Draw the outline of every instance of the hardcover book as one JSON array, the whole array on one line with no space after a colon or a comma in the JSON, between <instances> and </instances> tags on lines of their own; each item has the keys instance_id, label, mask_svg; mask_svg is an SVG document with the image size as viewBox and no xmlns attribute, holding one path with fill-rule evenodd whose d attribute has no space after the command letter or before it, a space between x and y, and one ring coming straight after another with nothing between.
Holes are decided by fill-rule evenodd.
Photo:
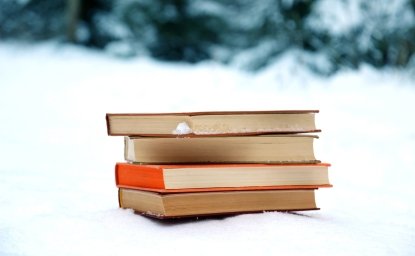
<instances>
[{"instance_id":1,"label":"hardcover book","mask_svg":"<svg viewBox=\"0 0 415 256\"><path fill-rule=\"evenodd\" d=\"M313 141L318 136L306 135L263 135L259 136L193 137L182 137L178 138L164 137L125 137L125 160L132 162L154 164L193 163L315 163L319 162L314 155Z\"/></svg>"},{"instance_id":2,"label":"hardcover book","mask_svg":"<svg viewBox=\"0 0 415 256\"><path fill-rule=\"evenodd\" d=\"M144 188L167 190L189 190L194 189L217 190L221 188L227 188L232 189L240 187L244 188L251 187L255 189L263 186L265 190L270 187L283 189L290 188L307 188L307 186L318 187L331 187L328 176L328 170L329 164L293 164L289 165L243 164L185 165L146 165L123 163L117 163L115 168L116 184L118 187L143 189Z\"/></svg>"},{"instance_id":3,"label":"hardcover book","mask_svg":"<svg viewBox=\"0 0 415 256\"><path fill-rule=\"evenodd\" d=\"M315 194L313 189L293 190L275 190L241 191L208 192L200 193L169 193L165 194L154 192L120 188L119 191L119 204L121 208L127 208L135 210L136 212L158 218L167 218L188 217L193 216L234 214L250 212L302 210L318 210L315 200Z\"/></svg>"},{"instance_id":4,"label":"hardcover book","mask_svg":"<svg viewBox=\"0 0 415 256\"><path fill-rule=\"evenodd\" d=\"M137 136L168 136L172 137L185 134L188 136L195 135L203 136L222 135L241 135L287 133L298 133L319 132L315 125L315 115L319 110L282 110L278 111L238 111L204 112L172 113L151 113L124 114L120 113L116 114L106 113L107 129L108 135Z\"/></svg>"}]
</instances>

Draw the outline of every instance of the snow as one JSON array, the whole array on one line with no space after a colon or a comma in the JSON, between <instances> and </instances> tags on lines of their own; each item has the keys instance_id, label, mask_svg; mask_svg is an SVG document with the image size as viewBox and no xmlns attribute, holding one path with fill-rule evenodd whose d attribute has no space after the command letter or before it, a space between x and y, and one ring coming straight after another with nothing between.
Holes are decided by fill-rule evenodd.
<instances>
[{"instance_id":1,"label":"snow","mask_svg":"<svg viewBox=\"0 0 415 256\"><path fill-rule=\"evenodd\" d=\"M410 7L409 1L405 0L400 0L390 1L384 0L376 1L354 0L335 1L325 0L321 0L316 5L313 16L310 20L310 27L316 27L329 32L335 35L340 35L350 31L356 28L360 25L365 24L365 29L373 33L367 34L371 35L382 29L387 29L392 30L407 27L411 27L415 20L415 16L413 11Z\"/></svg>"},{"instance_id":2,"label":"snow","mask_svg":"<svg viewBox=\"0 0 415 256\"><path fill-rule=\"evenodd\" d=\"M415 108L415 75L412 71L386 70L378 71L365 66L357 71L343 71L330 78L321 78L311 73L289 53L282 57L272 66L258 74L246 73L210 62L193 65L163 63L144 58L122 60L83 49L51 43L33 46L1 43L0 48L0 174L0 255L124 255L135 253L146 255L220 255L224 254L259 255L415 255L415 188L415 120L412 113ZM323 130L315 146L317 158L332 163L330 178L334 188L317 190L317 201L320 211L249 214L230 217L193 220L159 221L137 215L128 210L119 209L114 178L114 166L116 161L123 161L123 138L106 136L105 112L178 112L228 110L259 110L263 109L320 109L316 125Z\"/></svg>"},{"instance_id":3,"label":"snow","mask_svg":"<svg viewBox=\"0 0 415 256\"><path fill-rule=\"evenodd\" d=\"M188 134L192 133L192 130L186 122L180 122L177 126L175 130L173 130L173 134L177 134L180 135L184 134Z\"/></svg>"}]
</instances>

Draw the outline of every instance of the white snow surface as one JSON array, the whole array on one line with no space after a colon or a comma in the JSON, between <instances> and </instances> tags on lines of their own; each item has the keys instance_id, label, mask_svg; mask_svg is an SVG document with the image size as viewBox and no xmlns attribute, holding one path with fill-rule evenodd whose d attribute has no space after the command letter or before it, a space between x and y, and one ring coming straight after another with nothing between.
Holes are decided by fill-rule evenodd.
<instances>
[{"instance_id":1,"label":"white snow surface","mask_svg":"<svg viewBox=\"0 0 415 256\"><path fill-rule=\"evenodd\" d=\"M386 70L378 71L364 66L357 71L343 71L330 78L323 78L313 75L288 53L266 70L255 74L246 73L210 62L193 65L163 63L144 58L121 60L80 48L65 46L53 42L34 46L0 43L0 204L0 255L228 255L415 255L415 120L413 112L415 108L415 89L414 74L409 71ZM107 137L105 119L106 112L177 112L227 110L265 110L271 109L318 109L317 126L323 130L315 145L317 159L331 163L330 178L334 188L317 190L317 201L320 211L284 213L272 212L195 220L157 221L118 208L117 193L114 177L114 166L117 161L123 161L123 137Z\"/></svg>"}]
</instances>

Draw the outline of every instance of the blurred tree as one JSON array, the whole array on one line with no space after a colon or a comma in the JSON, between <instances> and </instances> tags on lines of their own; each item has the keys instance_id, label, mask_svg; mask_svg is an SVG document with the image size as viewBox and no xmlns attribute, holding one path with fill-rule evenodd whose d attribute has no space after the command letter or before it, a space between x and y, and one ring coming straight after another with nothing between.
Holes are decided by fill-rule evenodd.
<instances>
[{"instance_id":1,"label":"blurred tree","mask_svg":"<svg viewBox=\"0 0 415 256\"><path fill-rule=\"evenodd\" d=\"M80 17L80 13L81 5L80 0L67 0L67 37L70 42L75 43L78 41L77 36L77 29Z\"/></svg>"},{"instance_id":2,"label":"blurred tree","mask_svg":"<svg viewBox=\"0 0 415 256\"><path fill-rule=\"evenodd\" d=\"M283 53L293 49L299 49L308 57L303 60L313 70L323 74L329 74L343 67L356 68L364 62L377 67L415 65L415 0L381 0L377 1L355 0L332 1L328 0L236 0L232 1L222 0L18 0L0 0L0 39L14 38L25 40L40 40L66 37L69 41L109 51L117 45L124 49L121 55L126 56L133 54L147 54L162 60L194 62L210 59L224 63L228 63L251 70L256 70L267 66Z\"/></svg>"},{"instance_id":3,"label":"blurred tree","mask_svg":"<svg viewBox=\"0 0 415 256\"><path fill-rule=\"evenodd\" d=\"M255 48L259 42L265 41L273 46L264 47L261 54L257 55L257 58L253 58L247 68L256 70L264 67L272 61L281 53L289 49L297 48L314 51L316 50L315 44L314 33L306 25L308 16L312 13L313 7L316 1L308 0L273 0L269 1L261 1L265 3L262 12L255 14L264 18L259 26L251 28L249 32L252 36L252 43Z\"/></svg>"},{"instance_id":4,"label":"blurred tree","mask_svg":"<svg viewBox=\"0 0 415 256\"><path fill-rule=\"evenodd\" d=\"M192 13L190 6L192 1L184 0L149 1L143 0L141 1L129 1L120 7L120 11L122 19L127 25L136 39L142 41L152 56L165 60L195 62L210 58L209 47L213 44L220 43L218 39L220 21L216 21L207 15Z\"/></svg>"},{"instance_id":5,"label":"blurred tree","mask_svg":"<svg viewBox=\"0 0 415 256\"><path fill-rule=\"evenodd\" d=\"M81 43L91 47L103 48L110 42L114 40L110 31L103 26L103 19L104 19L111 15L112 5L111 1L107 0L67 0L66 13L67 11L67 38L70 42L77 43Z\"/></svg>"},{"instance_id":6,"label":"blurred tree","mask_svg":"<svg viewBox=\"0 0 415 256\"><path fill-rule=\"evenodd\" d=\"M64 0L58 0L54 1L50 0L1 0L0 9L0 39L15 38L25 40L43 40L62 36L65 30L65 21L61 18L64 17L65 4Z\"/></svg>"},{"instance_id":7,"label":"blurred tree","mask_svg":"<svg viewBox=\"0 0 415 256\"><path fill-rule=\"evenodd\" d=\"M88 34L87 38L84 43L88 46L99 48L103 48L110 42L114 39L109 28L105 27L104 23L106 18L110 18L111 14L112 6L112 0L82 0L81 4L80 17L81 21L85 27Z\"/></svg>"}]
</instances>

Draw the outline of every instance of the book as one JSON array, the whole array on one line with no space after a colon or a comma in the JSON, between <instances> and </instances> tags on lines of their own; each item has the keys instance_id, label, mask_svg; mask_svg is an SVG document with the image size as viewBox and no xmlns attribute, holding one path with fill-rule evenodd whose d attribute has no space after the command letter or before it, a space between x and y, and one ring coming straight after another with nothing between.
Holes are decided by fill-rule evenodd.
<instances>
[{"instance_id":1,"label":"book","mask_svg":"<svg viewBox=\"0 0 415 256\"><path fill-rule=\"evenodd\" d=\"M315 158L314 154L313 141L318 136L308 135L262 135L258 136L240 136L200 137L181 137L177 138L165 137L125 137L125 160L132 162L152 164L195 163L316 163L320 161Z\"/></svg>"},{"instance_id":2,"label":"book","mask_svg":"<svg viewBox=\"0 0 415 256\"><path fill-rule=\"evenodd\" d=\"M285 211L318 210L316 205L314 189L292 190L275 190L241 191L208 192L198 193L161 193L139 190L119 188L119 206L122 208L128 208L145 215L158 218L168 218L213 215L235 214L251 212L276 211Z\"/></svg>"},{"instance_id":3,"label":"book","mask_svg":"<svg viewBox=\"0 0 415 256\"><path fill-rule=\"evenodd\" d=\"M116 114L112 113L106 113L107 130L108 135L119 136L167 136L174 137L178 135L186 134L187 136L196 135L202 136L239 134L238 135L262 134L285 133L300 133L319 132L315 124L315 114L319 112L318 110L282 110L278 111L233 111L211 112L164 113L138 113L134 114L120 113Z\"/></svg>"},{"instance_id":4,"label":"book","mask_svg":"<svg viewBox=\"0 0 415 256\"><path fill-rule=\"evenodd\" d=\"M263 164L227 164L205 165L146 165L123 163L117 163L115 170L116 184L118 187L142 189L147 188L166 190L177 190L206 189L197 191L205 191L220 190L220 188L229 188L229 190L239 187L246 189L246 187L262 187L266 189L271 187L283 189L290 188L307 188L307 186L319 187L326 187L331 186L328 177L328 170L329 164L303 164L277 165L273 164L269 165Z\"/></svg>"}]
</instances>

